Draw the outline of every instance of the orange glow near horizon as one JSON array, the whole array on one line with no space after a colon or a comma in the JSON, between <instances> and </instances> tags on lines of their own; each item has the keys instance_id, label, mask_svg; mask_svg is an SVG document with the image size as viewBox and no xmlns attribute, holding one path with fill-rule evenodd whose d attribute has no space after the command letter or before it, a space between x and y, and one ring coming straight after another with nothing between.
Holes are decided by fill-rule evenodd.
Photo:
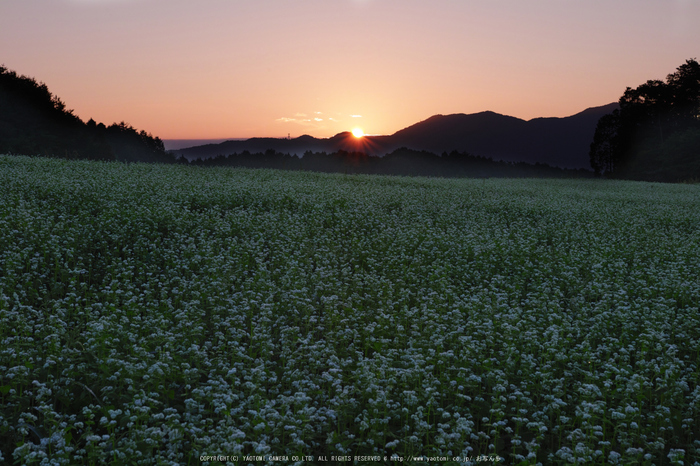
<instances>
[{"instance_id":1,"label":"orange glow near horizon","mask_svg":"<svg viewBox=\"0 0 700 466\"><path fill-rule=\"evenodd\" d=\"M361 128L357 127L352 130L352 133L355 138L361 138L364 136L364 132Z\"/></svg>"},{"instance_id":2,"label":"orange glow near horizon","mask_svg":"<svg viewBox=\"0 0 700 466\"><path fill-rule=\"evenodd\" d=\"M437 114L474 113L488 110L522 119L569 116L589 108L617 101L627 86L635 87L651 79L662 79L691 57L696 57L700 33L693 20L700 17L700 2L673 0L666 2L577 2L504 0L500 2L449 2L354 0L323 1L313 0L253 2L166 0L35 0L28 2L0 2L0 44L6 43L0 65L45 83L79 118L109 124L123 121L163 139L199 139L302 136L330 137L356 127L371 128L373 135L388 135Z\"/></svg>"}]
</instances>

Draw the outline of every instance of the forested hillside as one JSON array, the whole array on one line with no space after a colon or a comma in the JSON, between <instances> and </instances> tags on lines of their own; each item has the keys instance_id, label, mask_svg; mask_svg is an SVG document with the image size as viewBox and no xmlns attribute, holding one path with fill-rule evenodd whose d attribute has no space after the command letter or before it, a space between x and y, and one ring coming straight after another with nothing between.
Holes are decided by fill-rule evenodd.
<instances>
[{"instance_id":1,"label":"forested hillside","mask_svg":"<svg viewBox=\"0 0 700 466\"><path fill-rule=\"evenodd\" d=\"M86 123L73 113L58 96L52 94L46 84L37 82L34 78L23 76L0 65L0 153L9 153L81 159L156 162L172 162L174 158L165 152L162 141L143 130L139 131L124 122L114 123L110 126L90 120Z\"/></svg>"}]
</instances>

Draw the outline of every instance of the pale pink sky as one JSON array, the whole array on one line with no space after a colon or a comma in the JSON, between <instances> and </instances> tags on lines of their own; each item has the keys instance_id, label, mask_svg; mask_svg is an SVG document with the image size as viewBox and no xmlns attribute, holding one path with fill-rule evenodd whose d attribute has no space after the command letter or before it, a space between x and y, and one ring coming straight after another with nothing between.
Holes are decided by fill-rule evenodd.
<instances>
[{"instance_id":1,"label":"pale pink sky","mask_svg":"<svg viewBox=\"0 0 700 466\"><path fill-rule=\"evenodd\" d=\"M469 113L489 110L526 119L542 116L564 116L617 100L627 86L636 86L650 79L662 79L690 58L700 57L700 0L173 0L1 0L0 5L0 64L43 82L82 118L110 123L123 120L164 139L303 135L325 137L360 126L370 134L390 134L434 114Z\"/></svg>"}]
</instances>

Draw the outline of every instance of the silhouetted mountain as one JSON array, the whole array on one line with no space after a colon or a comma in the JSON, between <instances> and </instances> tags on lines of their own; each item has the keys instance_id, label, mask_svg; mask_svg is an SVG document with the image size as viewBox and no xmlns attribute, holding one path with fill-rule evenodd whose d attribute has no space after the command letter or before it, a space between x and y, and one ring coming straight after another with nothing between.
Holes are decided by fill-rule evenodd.
<instances>
[{"instance_id":1,"label":"silhouetted mountain","mask_svg":"<svg viewBox=\"0 0 700 466\"><path fill-rule=\"evenodd\" d=\"M340 133L330 138L320 139L306 135L292 139L259 138L193 147L174 151L190 160L244 152L263 152L269 149L293 155L301 155L307 152L364 152L370 155L384 155L401 148L432 152L438 154L455 151L468 153L503 161L547 164L564 168L581 168L590 169L589 149L598 119L618 107L616 102L604 106L591 108L571 116L563 118L537 118L528 121L487 111L473 114L436 115L399 131L389 136L368 136L358 139L348 132Z\"/></svg>"},{"instance_id":2,"label":"silhouetted mountain","mask_svg":"<svg viewBox=\"0 0 700 466\"><path fill-rule=\"evenodd\" d=\"M618 104L611 104L600 107L590 108L572 116L561 118L537 118L528 121L491 112L483 112L469 115L459 114L443 116L438 115L393 134L392 139L398 139L402 145L419 150L425 150L439 153L448 150L464 151L498 160L533 163L540 163L567 168L590 168L589 151L596 125L600 117L614 110Z\"/></svg>"},{"instance_id":3,"label":"silhouetted mountain","mask_svg":"<svg viewBox=\"0 0 700 466\"><path fill-rule=\"evenodd\" d=\"M0 65L0 153L12 153L28 155L46 155L65 158L82 158L98 160L113 160L135 162L173 162L175 158L165 152L162 140L144 131L138 131L126 123L115 123L108 127L91 119L86 123L67 109L61 99L51 93L45 84L39 83L33 78L22 76Z\"/></svg>"}]
</instances>

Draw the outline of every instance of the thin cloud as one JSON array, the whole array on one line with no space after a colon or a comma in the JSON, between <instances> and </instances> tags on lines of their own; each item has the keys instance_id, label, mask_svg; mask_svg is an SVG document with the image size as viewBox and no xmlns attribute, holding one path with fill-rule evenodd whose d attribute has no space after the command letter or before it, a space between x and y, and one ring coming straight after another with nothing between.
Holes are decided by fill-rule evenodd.
<instances>
[{"instance_id":1,"label":"thin cloud","mask_svg":"<svg viewBox=\"0 0 700 466\"><path fill-rule=\"evenodd\" d=\"M274 120L276 121L284 123L295 123L303 126L307 126L312 125L312 120L310 119L301 119L285 117L284 117Z\"/></svg>"},{"instance_id":2,"label":"thin cloud","mask_svg":"<svg viewBox=\"0 0 700 466\"><path fill-rule=\"evenodd\" d=\"M362 118L362 115L350 115L350 117L355 118Z\"/></svg>"},{"instance_id":3,"label":"thin cloud","mask_svg":"<svg viewBox=\"0 0 700 466\"><path fill-rule=\"evenodd\" d=\"M275 121L283 123L294 123L302 126L315 128L316 129L322 129L327 127L324 124L324 118L319 117L324 113L320 111L314 111L311 115L301 112L295 113L293 117L285 117L277 118ZM339 120L330 117L326 120L337 123Z\"/></svg>"}]
</instances>

